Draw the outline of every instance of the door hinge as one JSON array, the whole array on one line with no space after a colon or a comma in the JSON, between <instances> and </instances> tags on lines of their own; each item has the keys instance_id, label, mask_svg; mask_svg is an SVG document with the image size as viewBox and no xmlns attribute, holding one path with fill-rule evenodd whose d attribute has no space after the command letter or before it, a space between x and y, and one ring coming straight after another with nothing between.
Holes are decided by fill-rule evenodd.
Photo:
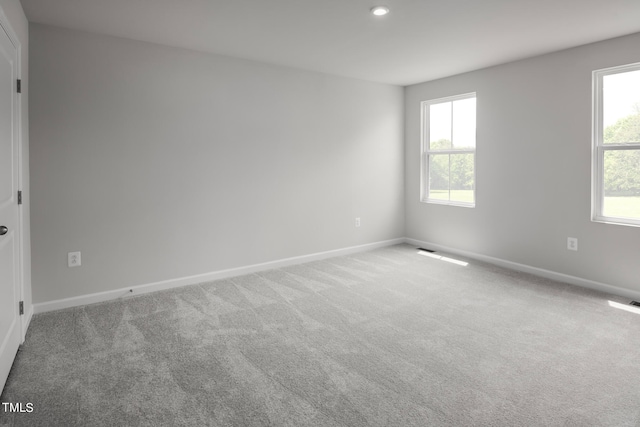
<instances>
[{"instance_id":1,"label":"door hinge","mask_svg":"<svg viewBox=\"0 0 640 427\"><path fill-rule=\"evenodd\" d=\"M21 93L21 79L17 79L17 93Z\"/></svg>"},{"instance_id":2,"label":"door hinge","mask_svg":"<svg viewBox=\"0 0 640 427\"><path fill-rule=\"evenodd\" d=\"M17 197L17 201L20 206L22 203L22 191L18 191Z\"/></svg>"},{"instance_id":3,"label":"door hinge","mask_svg":"<svg viewBox=\"0 0 640 427\"><path fill-rule=\"evenodd\" d=\"M25 302L21 301L19 303L19 313L20 315L24 315L24 303Z\"/></svg>"}]
</instances>

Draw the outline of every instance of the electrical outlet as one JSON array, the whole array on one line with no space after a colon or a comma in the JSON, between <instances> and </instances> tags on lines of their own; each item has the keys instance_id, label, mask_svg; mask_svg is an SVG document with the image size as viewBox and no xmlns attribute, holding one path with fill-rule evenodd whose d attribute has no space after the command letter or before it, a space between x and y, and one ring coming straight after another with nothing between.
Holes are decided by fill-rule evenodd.
<instances>
[{"instance_id":1,"label":"electrical outlet","mask_svg":"<svg viewBox=\"0 0 640 427\"><path fill-rule=\"evenodd\" d=\"M75 252L69 252L68 255L68 267L77 267L81 266L81 253L82 252L79 251Z\"/></svg>"},{"instance_id":2,"label":"electrical outlet","mask_svg":"<svg viewBox=\"0 0 640 427\"><path fill-rule=\"evenodd\" d=\"M361 223L360 217L356 217L355 220L355 227L360 227Z\"/></svg>"},{"instance_id":3,"label":"electrical outlet","mask_svg":"<svg viewBox=\"0 0 640 427\"><path fill-rule=\"evenodd\" d=\"M567 248L568 250L577 251L578 249L578 240L577 238L569 237L567 239Z\"/></svg>"}]
</instances>

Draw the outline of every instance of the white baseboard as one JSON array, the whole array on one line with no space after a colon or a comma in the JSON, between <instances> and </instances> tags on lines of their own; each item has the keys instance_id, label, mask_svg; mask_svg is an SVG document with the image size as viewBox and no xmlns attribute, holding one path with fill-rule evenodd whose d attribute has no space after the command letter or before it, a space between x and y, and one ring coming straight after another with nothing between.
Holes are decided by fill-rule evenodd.
<instances>
[{"instance_id":1,"label":"white baseboard","mask_svg":"<svg viewBox=\"0 0 640 427\"><path fill-rule=\"evenodd\" d=\"M257 264L212 272L129 287L57 300L34 304L31 312L36 314L111 300L127 296L142 294L190 285L273 269L339 256L372 250L378 248L405 243L404 237L395 239L311 254L283 259Z\"/></svg>"},{"instance_id":2,"label":"white baseboard","mask_svg":"<svg viewBox=\"0 0 640 427\"><path fill-rule=\"evenodd\" d=\"M21 337L21 343L23 343L24 342L26 338L26 334L32 318L34 314L34 306L32 305L28 305L30 306L26 307L26 311L23 317L21 325L22 330L20 331L22 332Z\"/></svg>"},{"instance_id":3,"label":"white baseboard","mask_svg":"<svg viewBox=\"0 0 640 427\"><path fill-rule=\"evenodd\" d=\"M527 273L566 283L628 298L635 300L640 300L640 292L607 284L540 268L501 259L472 252L457 249L441 245L409 238L405 238L405 243L411 244L417 246L458 255L492 264L509 269Z\"/></svg>"}]
</instances>

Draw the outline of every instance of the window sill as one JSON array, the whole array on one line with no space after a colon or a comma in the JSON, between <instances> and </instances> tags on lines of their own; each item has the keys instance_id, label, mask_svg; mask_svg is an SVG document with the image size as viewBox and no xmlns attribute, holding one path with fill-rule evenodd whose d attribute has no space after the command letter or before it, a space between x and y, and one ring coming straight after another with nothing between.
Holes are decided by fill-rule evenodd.
<instances>
[{"instance_id":1,"label":"window sill","mask_svg":"<svg viewBox=\"0 0 640 427\"><path fill-rule=\"evenodd\" d=\"M421 203L432 204L442 205L449 206L453 206L469 208L475 208L475 203L459 202L447 201L435 199L421 199Z\"/></svg>"},{"instance_id":2,"label":"window sill","mask_svg":"<svg viewBox=\"0 0 640 427\"><path fill-rule=\"evenodd\" d=\"M593 222L611 225L617 225L633 227L640 227L640 220L627 219L611 217L603 217L597 216L591 218L592 223Z\"/></svg>"}]
</instances>

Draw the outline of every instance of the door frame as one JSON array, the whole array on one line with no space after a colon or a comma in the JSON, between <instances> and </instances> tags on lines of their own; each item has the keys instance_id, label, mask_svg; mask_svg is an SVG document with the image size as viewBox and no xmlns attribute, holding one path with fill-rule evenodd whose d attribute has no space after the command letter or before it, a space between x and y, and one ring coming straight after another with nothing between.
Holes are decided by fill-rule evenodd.
<instances>
[{"instance_id":1,"label":"door frame","mask_svg":"<svg viewBox=\"0 0 640 427\"><path fill-rule=\"evenodd\" d=\"M17 273L17 277L19 292L19 301L25 301L24 272L25 265L24 242L24 193L23 196L23 204L18 204L18 223L17 232L18 236L17 241L18 246ZM22 103L21 94L18 94L16 89L14 100L14 109L15 113L14 122L18 144L17 166L18 174L18 189L22 191L24 182L23 171L23 152L24 148L22 126ZM15 67L16 78L22 80L21 66L22 52L21 44L11 24L2 7L0 5L0 31L4 31L15 48L16 52L16 59ZM19 321L20 327L20 342L24 342L32 311L31 304L28 307L24 306L24 313L20 317ZM24 84L22 84L21 92L24 93Z\"/></svg>"}]
</instances>

